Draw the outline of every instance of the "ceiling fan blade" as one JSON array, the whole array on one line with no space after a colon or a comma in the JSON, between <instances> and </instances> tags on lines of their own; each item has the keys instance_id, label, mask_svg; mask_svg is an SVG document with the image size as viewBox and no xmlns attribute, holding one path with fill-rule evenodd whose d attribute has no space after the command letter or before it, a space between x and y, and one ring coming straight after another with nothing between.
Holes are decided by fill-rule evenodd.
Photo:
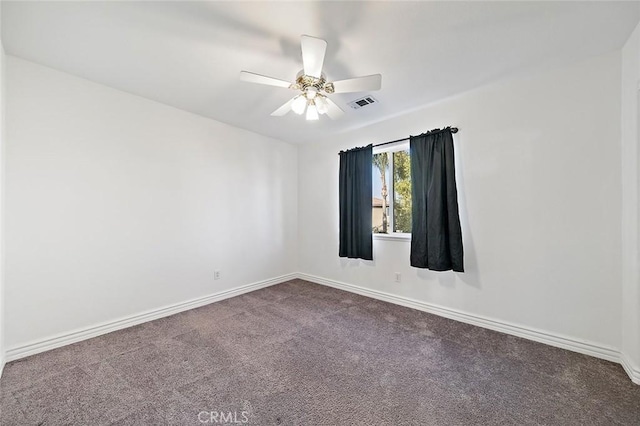
<instances>
[{"instance_id":1,"label":"ceiling fan blade","mask_svg":"<svg viewBox=\"0 0 640 426\"><path fill-rule=\"evenodd\" d=\"M301 35L301 45L303 64L304 74L318 78L321 77L322 70L327 44L325 40L305 35Z\"/></svg>"},{"instance_id":2,"label":"ceiling fan blade","mask_svg":"<svg viewBox=\"0 0 640 426\"><path fill-rule=\"evenodd\" d=\"M274 86L287 88L291 87L291 83L286 81L254 73L246 71L240 71L240 80L253 83L269 85Z\"/></svg>"},{"instance_id":3,"label":"ceiling fan blade","mask_svg":"<svg viewBox=\"0 0 640 426\"><path fill-rule=\"evenodd\" d=\"M333 82L334 93L346 93L350 92L373 91L381 89L381 81L382 77L381 74L374 74L374 75L352 78Z\"/></svg>"},{"instance_id":4,"label":"ceiling fan blade","mask_svg":"<svg viewBox=\"0 0 640 426\"><path fill-rule=\"evenodd\" d=\"M294 97L273 112L272 111L271 116L283 116L286 114L290 111L291 111L291 106L293 102L296 97Z\"/></svg>"},{"instance_id":5,"label":"ceiling fan blade","mask_svg":"<svg viewBox=\"0 0 640 426\"><path fill-rule=\"evenodd\" d=\"M330 99L327 96L325 99L328 105L328 110L326 114L332 119L338 119L344 115L344 111L336 104Z\"/></svg>"}]
</instances>

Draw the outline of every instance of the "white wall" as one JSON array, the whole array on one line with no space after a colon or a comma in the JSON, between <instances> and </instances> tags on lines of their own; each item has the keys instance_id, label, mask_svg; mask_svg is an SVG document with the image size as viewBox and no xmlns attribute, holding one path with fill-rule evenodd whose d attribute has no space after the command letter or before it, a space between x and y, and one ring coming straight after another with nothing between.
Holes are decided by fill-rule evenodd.
<instances>
[{"instance_id":1,"label":"white wall","mask_svg":"<svg viewBox=\"0 0 640 426\"><path fill-rule=\"evenodd\" d=\"M639 170L640 161L638 148L640 144L638 129L640 123L638 117L638 104L640 93L640 24L625 45L622 51L622 235L622 289L623 293L622 304L622 350L628 369L632 370L636 380L640 383L640 298L639 229L640 213L638 196L640 189L638 182L640 177Z\"/></svg>"},{"instance_id":2,"label":"white wall","mask_svg":"<svg viewBox=\"0 0 640 426\"><path fill-rule=\"evenodd\" d=\"M4 49L2 43L0 39L0 377L5 363L5 323L4 319L5 315L4 269L4 173L5 169L4 164L5 134L6 134L5 119L5 62L6 62ZM1 13L0 15L0 23L1 21Z\"/></svg>"},{"instance_id":3,"label":"white wall","mask_svg":"<svg viewBox=\"0 0 640 426\"><path fill-rule=\"evenodd\" d=\"M351 284L510 323L592 343L615 353L621 342L620 113L620 51L546 73L532 75L475 90L417 111L299 148L299 264L301 272L320 278ZM338 259L338 150L401 138L446 125L457 125L461 130L455 137L457 176L466 257L464 274L432 272L409 267L409 241L374 241L374 262ZM394 283L394 272L402 272L402 284Z\"/></svg>"},{"instance_id":4,"label":"white wall","mask_svg":"<svg viewBox=\"0 0 640 426\"><path fill-rule=\"evenodd\" d=\"M8 55L7 62L6 229L6 339L8 350L63 333L243 285L295 272L297 261L297 147L106 87ZM215 282L213 278L215 268L221 271L222 278Z\"/></svg>"},{"instance_id":5,"label":"white wall","mask_svg":"<svg viewBox=\"0 0 640 426\"><path fill-rule=\"evenodd\" d=\"M11 56L7 57L6 220L6 330L7 350L63 333L295 271L398 295L623 351L636 368L640 363L640 290L638 278L638 142L637 89L640 76L640 33L638 28L623 50L560 69L488 86L405 115L299 148L61 73ZM408 267L409 242L375 240L373 263L337 258L337 152L341 149L394 139L449 124L456 125L457 174L466 254L466 274L432 272ZM213 281L213 269L222 270L222 280ZM402 272L402 284L394 283L394 272Z\"/></svg>"}]
</instances>

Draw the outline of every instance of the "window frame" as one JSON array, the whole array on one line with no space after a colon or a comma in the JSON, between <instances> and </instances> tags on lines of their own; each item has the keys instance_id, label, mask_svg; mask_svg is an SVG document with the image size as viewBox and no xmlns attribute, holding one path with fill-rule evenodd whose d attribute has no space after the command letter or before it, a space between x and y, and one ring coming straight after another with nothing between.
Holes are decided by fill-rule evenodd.
<instances>
[{"instance_id":1,"label":"window frame","mask_svg":"<svg viewBox=\"0 0 640 426\"><path fill-rule=\"evenodd\" d=\"M390 177L388 185L389 190L388 197L388 206L389 211L388 215L390 228L393 229L394 223L394 212L393 205L395 202L395 187L393 158L389 157L389 177ZM384 153L391 153L408 150L410 147L409 140L374 148L373 149L373 155ZM383 233L378 233L372 232L374 239L398 241L407 241L411 240L411 233L401 233L397 232ZM372 174L372 179L379 177Z\"/></svg>"}]
</instances>

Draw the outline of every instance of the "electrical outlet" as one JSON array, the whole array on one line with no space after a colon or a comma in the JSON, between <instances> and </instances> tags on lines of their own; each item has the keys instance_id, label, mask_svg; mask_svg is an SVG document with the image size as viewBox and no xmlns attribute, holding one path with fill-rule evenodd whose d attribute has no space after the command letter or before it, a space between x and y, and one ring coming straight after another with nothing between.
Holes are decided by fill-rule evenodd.
<instances>
[{"instance_id":1,"label":"electrical outlet","mask_svg":"<svg viewBox=\"0 0 640 426\"><path fill-rule=\"evenodd\" d=\"M220 278L220 272L219 270L215 270L214 273L214 280L219 280Z\"/></svg>"},{"instance_id":2,"label":"electrical outlet","mask_svg":"<svg viewBox=\"0 0 640 426\"><path fill-rule=\"evenodd\" d=\"M395 274L395 281L396 283L400 283L401 281L401 273L397 272Z\"/></svg>"}]
</instances>

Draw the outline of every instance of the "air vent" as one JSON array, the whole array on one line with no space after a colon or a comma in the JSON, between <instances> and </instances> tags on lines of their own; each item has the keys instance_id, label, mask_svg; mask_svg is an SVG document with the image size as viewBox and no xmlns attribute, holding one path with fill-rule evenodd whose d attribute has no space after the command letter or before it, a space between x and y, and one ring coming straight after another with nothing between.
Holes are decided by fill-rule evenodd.
<instances>
[{"instance_id":1,"label":"air vent","mask_svg":"<svg viewBox=\"0 0 640 426\"><path fill-rule=\"evenodd\" d=\"M348 103L349 106L353 109L359 109L361 108L378 102L374 97L370 96L365 96L365 97L358 99Z\"/></svg>"}]
</instances>

